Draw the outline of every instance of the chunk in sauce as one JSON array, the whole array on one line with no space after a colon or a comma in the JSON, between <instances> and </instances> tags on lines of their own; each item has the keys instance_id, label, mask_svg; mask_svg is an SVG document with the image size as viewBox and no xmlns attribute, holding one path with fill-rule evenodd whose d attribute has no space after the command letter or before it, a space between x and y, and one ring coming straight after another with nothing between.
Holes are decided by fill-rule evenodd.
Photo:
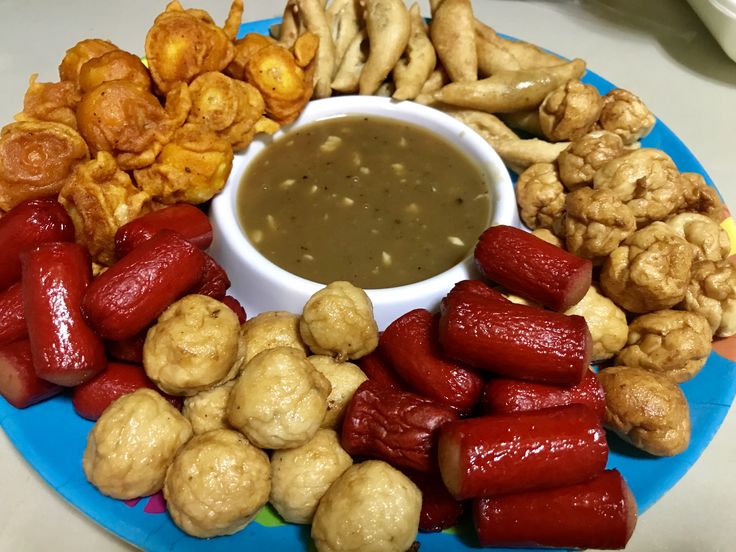
<instances>
[{"instance_id":1,"label":"chunk in sauce","mask_svg":"<svg viewBox=\"0 0 736 552\"><path fill-rule=\"evenodd\" d=\"M393 287L418 282L447 270L465 258L490 220L490 200L486 177L478 166L452 143L421 127L401 121L379 117L345 116L319 121L292 131L268 146L254 158L242 179L238 193L238 208L241 225L253 246L275 264L294 274L319 283L344 280L366 289Z\"/></svg>"}]
</instances>

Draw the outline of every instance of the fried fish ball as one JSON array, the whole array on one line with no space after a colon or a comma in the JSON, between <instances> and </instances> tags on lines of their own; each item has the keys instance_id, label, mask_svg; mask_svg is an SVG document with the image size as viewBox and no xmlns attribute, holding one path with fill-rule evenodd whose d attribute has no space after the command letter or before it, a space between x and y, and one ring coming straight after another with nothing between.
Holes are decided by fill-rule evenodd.
<instances>
[{"instance_id":1,"label":"fried fish ball","mask_svg":"<svg viewBox=\"0 0 736 552\"><path fill-rule=\"evenodd\" d=\"M610 299L601 294L595 286L591 286L585 296L575 305L566 311L565 315L577 315L585 317L593 342L593 349L591 362L597 362L610 359L626 345L629 330L625 313Z\"/></svg>"},{"instance_id":2,"label":"fried fish ball","mask_svg":"<svg viewBox=\"0 0 736 552\"><path fill-rule=\"evenodd\" d=\"M110 266L116 261L115 246L115 234L120 227L141 215L151 211L151 197L134 186L129 175L120 169L111 154L101 150L94 159L78 165L60 191L58 199L68 212L75 226L76 241L88 249L93 260L101 265Z\"/></svg>"},{"instance_id":3,"label":"fried fish ball","mask_svg":"<svg viewBox=\"0 0 736 552\"><path fill-rule=\"evenodd\" d=\"M37 82L37 74L32 74L29 79L29 85L24 97L23 111L15 116L16 121L45 121L61 123L76 129L77 125L76 118L76 107L81 99L81 95L77 86L73 82L63 81L56 83L43 83Z\"/></svg>"},{"instance_id":4,"label":"fried fish ball","mask_svg":"<svg viewBox=\"0 0 736 552\"><path fill-rule=\"evenodd\" d=\"M599 118L603 104L603 100L595 87L591 85L583 83L577 79L571 79L548 94L540 105L539 110L540 127L547 138L554 141L573 140L581 137L591 130Z\"/></svg>"},{"instance_id":5,"label":"fried fish ball","mask_svg":"<svg viewBox=\"0 0 736 552\"><path fill-rule=\"evenodd\" d=\"M665 222L678 235L694 246L694 261L708 260L717 262L726 259L729 255L731 247L730 241L727 233L716 221L704 215L696 213L682 213L670 218Z\"/></svg>"},{"instance_id":6,"label":"fried fish ball","mask_svg":"<svg viewBox=\"0 0 736 552\"><path fill-rule=\"evenodd\" d=\"M227 421L259 447L270 449L292 448L302 445L311 439L320 427L327 410L327 398L331 390L329 381L313 367L301 350L288 347L276 347L262 352L246 363L230 394L227 407Z\"/></svg>"},{"instance_id":7,"label":"fried fish ball","mask_svg":"<svg viewBox=\"0 0 736 552\"><path fill-rule=\"evenodd\" d=\"M567 249L575 255L592 260L599 264L628 237L636 230L636 220L628 206L617 199L615 195L606 189L596 190L584 186L568 194L565 201L565 235Z\"/></svg>"},{"instance_id":8,"label":"fried fish ball","mask_svg":"<svg viewBox=\"0 0 736 552\"><path fill-rule=\"evenodd\" d=\"M558 247L563 247L563 243L561 239L557 236L550 230L545 228L537 228L532 231L532 234L549 243Z\"/></svg>"},{"instance_id":9,"label":"fried fish ball","mask_svg":"<svg viewBox=\"0 0 736 552\"><path fill-rule=\"evenodd\" d=\"M715 220L719 223L727 217L727 212L715 188L708 186L703 176L698 173L681 173L679 177L679 182L682 192L682 201L678 210L680 212L693 212L705 215Z\"/></svg>"},{"instance_id":10,"label":"fried fish ball","mask_svg":"<svg viewBox=\"0 0 736 552\"><path fill-rule=\"evenodd\" d=\"M636 313L645 313L670 308L682 301L691 278L692 259L693 255L692 248L686 241L678 236L663 222L654 222L626 238L619 247L612 252L604 264L601 274L601 285L605 294L617 304L627 310Z\"/></svg>"},{"instance_id":11,"label":"fried fish ball","mask_svg":"<svg viewBox=\"0 0 736 552\"><path fill-rule=\"evenodd\" d=\"M272 483L270 502L285 521L291 523L306 524L311 523L319 502L332 483L352 465L352 458L341 446L337 433L331 429L319 429L311 440L296 448L275 451L271 457Z\"/></svg>"},{"instance_id":12,"label":"fried fish ball","mask_svg":"<svg viewBox=\"0 0 736 552\"><path fill-rule=\"evenodd\" d=\"M113 51L119 48L110 41L99 39L86 39L79 42L66 51L65 55L58 68L61 81L69 81L78 87L79 81L79 74L82 66L87 62L108 52Z\"/></svg>"},{"instance_id":13,"label":"fried fish ball","mask_svg":"<svg viewBox=\"0 0 736 552\"><path fill-rule=\"evenodd\" d=\"M651 222L663 220L673 213L682 202L683 194L679 179L679 172L671 158L662 150L651 148L643 148L626 153L605 163L595 174L593 184L594 189L607 189L614 193L618 199L627 204L635 215L639 229Z\"/></svg>"},{"instance_id":14,"label":"fried fish ball","mask_svg":"<svg viewBox=\"0 0 736 552\"><path fill-rule=\"evenodd\" d=\"M606 407L604 421L605 426L636 447L656 456L673 456L686 450L689 444L691 427L688 402L679 386L670 377L637 367L613 366L599 372L598 377L603 387L606 400Z\"/></svg>"},{"instance_id":15,"label":"fried fish ball","mask_svg":"<svg viewBox=\"0 0 736 552\"><path fill-rule=\"evenodd\" d=\"M570 192L581 187L592 185L595 173L607 162L620 156L625 153L623 141L618 135L608 131L598 130L586 134L572 141L568 147L560 153L557 162L561 181Z\"/></svg>"},{"instance_id":16,"label":"fried fish ball","mask_svg":"<svg viewBox=\"0 0 736 552\"><path fill-rule=\"evenodd\" d=\"M558 177L556 167L550 163L537 163L530 166L519 175L516 188L516 196L522 220L530 229L543 228L551 228L555 219L563 215L565 207L565 197L564 188Z\"/></svg>"},{"instance_id":17,"label":"fried fish ball","mask_svg":"<svg viewBox=\"0 0 736 552\"><path fill-rule=\"evenodd\" d=\"M630 323L627 344L616 356L616 364L637 367L669 376L676 382L682 382L691 379L702 369L711 351L712 334L709 322L702 316L694 313L666 309L639 316Z\"/></svg>"},{"instance_id":18,"label":"fried fish ball","mask_svg":"<svg viewBox=\"0 0 736 552\"><path fill-rule=\"evenodd\" d=\"M307 348L299 332L299 315L284 311L268 311L248 319L242 327L242 339L245 349L244 359L246 363L262 351L277 347L292 347L300 350L306 354Z\"/></svg>"},{"instance_id":19,"label":"fried fish ball","mask_svg":"<svg viewBox=\"0 0 736 552\"><path fill-rule=\"evenodd\" d=\"M341 361L361 358L374 350L378 343L378 328L373 315L373 307L370 299L364 291L345 281L337 281L331 283L312 295L305 305L300 319L299 328L302 339L313 353L334 356Z\"/></svg>"},{"instance_id":20,"label":"fried fish ball","mask_svg":"<svg viewBox=\"0 0 736 552\"><path fill-rule=\"evenodd\" d=\"M736 334L736 267L728 260L718 262L702 261L694 264L692 272L692 279L688 285L682 305L688 311L702 315L708 320L713 334L718 337L728 337Z\"/></svg>"},{"instance_id":21,"label":"fried fish ball","mask_svg":"<svg viewBox=\"0 0 736 552\"><path fill-rule=\"evenodd\" d=\"M190 396L235 377L240 366L237 362L240 324L235 313L221 302L204 295L191 294L173 303L162 313L153 327L148 330L143 350L143 363L147 376L168 394Z\"/></svg>"},{"instance_id":22,"label":"fried fish ball","mask_svg":"<svg viewBox=\"0 0 736 552\"><path fill-rule=\"evenodd\" d=\"M176 525L186 533L194 537L205 538L232 534L244 528L267 502L271 487L270 463L266 453L252 445L239 433L226 429L217 429L194 437L183 447L167 471L163 489L168 511Z\"/></svg>"},{"instance_id":23,"label":"fried fish ball","mask_svg":"<svg viewBox=\"0 0 736 552\"><path fill-rule=\"evenodd\" d=\"M603 104L598 123L601 129L613 132L621 137L624 143L628 145L636 142L648 134L656 124L656 119L649 109L639 97L624 89L617 88L608 92L603 98Z\"/></svg>"},{"instance_id":24,"label":"fried fish ball","mask_svg":"<svg viewBox=\"0 0 736 552\"><path fill-rule=\"evenodd\" d=\"M83 95L82 99L77 109L77 122L80 134L84 137L93 155L100 151L108 151L114 155L121 169L126 170L140 168L152 164L164 144L171 138L176 126L165 109L151 92L144 90L134 83L121 80L107 81Z\"/></svg>"},{"instance_id":25,"label":"fried fish ball","mask_svg":"<svg viewBox=\"0 0 736 552\"><path fill-rule=\"evenodd\" d=\"M76 165L89 159L88 147L81 135L71 127L60 123L41 121L22 121L9 124L0 130L0 210L8 211L23 200L54 195L58 193L73 172Z\"/></svg>"},{"instance_id":26,"label":"fried fish ball","mask_svg":"<svg viewBox=\"0 0 736 552\"><path fill-rule=\"evenodd\" d=\"M159 91L165 94L171 90L173 86L181 82L188 83L201 74L207 72L224 70L233 59L234 47L228 34L216 25L208 15L200 10L184 10L178 0L174 0L167 5L166 10L157 17L147 34L145 42L145 51L151 76Z\"/></svg>"},{"instance_id":27,"label":"fried fish ball","mask_svg":"<svg viewBox=\"0 0 736 552\"><path fill-rule=\"evenodd\" d=\"M79 87L83 93L88 92L103 83L114 80L125 80L137 85L145 90L149 90L151 86L151 80L148 70L139 57L122 50L112 50L89 60L81 66L78 77Z\"/></svg>"},{"instance_id":28,"label":"fried fish ball","mask_svg":"<svg viewBox=\"0 0 736 552\"><path fill-rule=\"evenodd\" d=\"M230 393L235 383L234 379L223 384L201 391L194 395L185 398L183 402L182 413L190 422L195 435L206 433L218 429L226 429L230 427L227 422L226 407Z\"/></svg>"},{"instance_id":29,"label":"fried fish ball","mask_svg":"<svg viewBox=\"0 0 736 552\"><path fill-rule=\"evenodd\" d=\"M144 388L118 398L104 411L89 433L82 464L86 478L105 495L124 500L146 496L156 493L163 487L167 469L182 445L186 443L192 435L191 425L174 407L155 390Z\"/></svg>"},{"instance_id":30,"label":"fried fish ball","mask_svg":"<svg viewBox=\"0 0 736 552\"><path fill-rule=\"evenodd\" d=\"M229 142L201 124L187 123L175 131L171 140L162 149L152 166L134 171L134 179L139 187L151 195L155 200L168 205L181 202L197 204L207 201L222 190L230 172L234 156L232 147Z\"/></svg>"},{"instance_id":31,"label":"fried fish ball","mask_svg":"<svg viewBox=\"0 0 736 552\"><path fill-rule=\"evenodd\" d=\"M410 548L417 535L422 501L421 492L409 478L385 462L370 460L350 467L332 484L320 501L313 519L311 534L318 552L337 552L345 550L359 550L363 552L404 552Z\"/></svg>"},{"instance_id":32,"label":"fried fish ball","mask_svg":"<svg viewBox=\"0 0 736 552\"><path fill-rule=\"evenodd\" d=\"M344 412L358 387L368 378L358 366L349 362L339 362L330 356L322 355L312 355L307 358L313 366L324 376L328 379L331 385L331 390L328 400L327 412L321 427L334 429L338 428L342 420Z\"/></svg>"}]
</instances>

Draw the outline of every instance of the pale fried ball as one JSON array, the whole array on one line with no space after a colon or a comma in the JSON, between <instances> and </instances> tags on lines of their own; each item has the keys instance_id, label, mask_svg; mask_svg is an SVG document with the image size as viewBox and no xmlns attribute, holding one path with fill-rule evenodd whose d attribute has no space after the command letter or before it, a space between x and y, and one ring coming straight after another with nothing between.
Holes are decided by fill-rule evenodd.
<instances>
[{"instance_id":1,"label":"pale fried ball","mask_svg":"<svg viewBox=\"0 0 736 552\"><path fill-rule=\"evenodd\" d=\"M634 233L612 252L604 264L600 278L601 287L606 295L622 308L635 313L644 313L673 307L683 299L691 278L692 248L686 241L676 235L665 223L655 222Z\"/></svg>"},{"instance_id":2,"label":"pale fried ball","mask_svg":"<svg viewBox=\"0 0 736 552\"><path fill-rule=\"evenodd\" d=\"M648 134L656 123L656 119L650 110L639 97L626 90L618 88L610 91L603 97L603 104L598 124L603 129L614 133L620 136L625 144L633 144Z\"/></svg>"},{"instance_id":3,"label":"pale fried ball","mask_svg":"<svg viewBox=\"0 0 736 552\"><path fill-rule=\"evenodd\" d=\"M191 424L174 407L157 392L151 389L143 388L119 398L106 409L97 421L89 434L83 458L83 468L87 479L105 495L118 499L131 499L154 494L162 488L167 469L181 446L189 440L192 435Z\"/></svg>"},{"instance_id":4,"label":"pale fried ball","mask_svg":"<svg viewBox=\"0 0 736 552\"><path fill-rule=\"evenodd\" d=\"M183 402L182 414L190 421L194 434L199 435L217 429L225 429L230 427L227 422L226 409L229 396L236 381L232 380L219 386L199 392L195 395L185 398Z\"/></svg>"},{"instance_id":5,"label":"pale fried ball","mask_svg":"<svg viewBox=\"0 0 736 552\"><path fill-rule=\"evenodd\" d=\"M687 381L696 375L703 367L710 353L712 337L710 326L703 316L685 311L662 310L637 317L630 325L627 346L620 351L616 357L616 364L642 368L667 375L678 382Z\"/></svg>"},{"instance_id":6,"label":"pale fried ball","mask_svg":"<svg viewBox=\"0 0 736 552\"><path fill-rule=\"evenodd\" d=\"M552 163L535 163L522 172L519 176L516 188L516 196L522 220L530 229L543 228L551 228L554 221L564 213L565 203L565 190L559 179L556 168Z\"/></svg>"},{"instance_id":7,"label":"pale fried ball","mask_svg":"<svg viewBox=\"0 0 736 552\"><path fill-rule=\"evenodd\" d=\"M263 351L246 364L230 395L227 407L228 422L259 447L271 449L292 448L303 444L312 438L321 425L327 410L327 398L332 390L329 381L313 367L301 350L288 347L279 347Z\"/></svg>"},{"instance_id":8,"label":"pale fried ball","mask_svg":"<svg viewBox=\"0 0 736 552\"><path fill-rule=\"evenodd\" d=\"M332 483L346 470L352 465L352 458L341 446L336 431L329 429L320 429L310 441L296 448L275 451L271 457L272 483L270 502L285 521L292 523L307 524L311 522L320 500Z\"/></svg>"},{"instance_id":9,"label":"pale fried ball","mask_svg":"<svg viewBox=\"0 0 736 552\"><path fill-rule=\"evenodd\" d=\"M311 296L304 307L299 327L302 338L313 353L335 356L338 360L357 359L373 351L378 345L378 328L373 315L373 306L366 293L348 282L338 281L331 283Z\"/></svg>"},{"instance_id":10,"label":"pale fried ball","mask_svg":"<svg viewBox=\"0 0 736 552\"><path fill-rule=\"evenodd\" d=\"M695 264L692 270L692 279L688 285L682 305L687 310L704 316L709 323L714 336L721 337L727 337L736 334L736 267L728 260L719 262L707 261L702 261Z\"/></svg>"},{"instance_id":11,"label":"pale fried ball","mask_svg":"<svg viewBox=\"0 0 736 552\"><path fill-rule=\"evenodd\" d=\"M596 190L585 187L568 194L565 203L565 234L567 249L573 254L599 263L636 230L636 220L630 209L606 189Z\"/></svg>"},{"instance_id":12,"label":"pale fried ball","mask_svg":"<svg viewBox=\"0 0 736 552\"><path fill-rule=\"evenodd\" d=\"M727 233L716 221L702 214L694 213L682 213L669 218L666 222L676 234L694 246L694 261L708 260L717 262L726 259L729 255L731 244Z\"/></svg>"},{"instance_id":13,"label":"pale fried ball","mask_svg":"<svg viewBox=\"0 0 736 552\"><path fill-rule=\"evenodd\" d=\"M164 495L169 513L176 525L189 535L202 538L233 534L246 526L267 502L271 487L270 463L267 454L249 443L247 439L235 431L224 429L218 429L194 437L182 448L167 472L164 488Z\"/></svg>"},{"instance_id":14,"label":"pale fried ball","mask_svg":"<svg viewBox=\"0 0 736 552\"><path fill-rule=\"evenodd\" d=\"M277 347L293 347L307 353L307 348L303 341L299 331L299 315L284 311L268 311L248 319L242 327L242 338L245 349L245 363L262 351Z\"/></svg>"},{"instance_id":15,"label":"pale fried ball","mask_svg":"<svg viewBox=\"0 0 736 552\"><path fill-rule=\"evenodd\" d=\"M322 423L322 427L335 429L339 426L346 408L357 388L368 378L358 366L349 362L341 362L330 356L322 355L312 355L307 358L315 368L328 379L331 385L331 390L328 400L327 412Z\"/></svg>"},{"instance_id":16,"label":"pale fried ball","mask_svg":"<svg viewBox=\"0 0 736 552\"><path fill-rule=\"evenodd\" d=\"M561 239L548 229L544 228L537 228L532 231L532 234L549 243L558 247L563 247L563 243Z\"/></svg>"},{"instance_id":17,"label":"pale fried ball","mask_svg":"<svg viewBox=\"0 0 736 552\"><path fill-rule=\"evenodd\" d=\"M620 156L625 153L623 142L619 136L611 132L600 130L589 133L571 142L569 146L559 154L557 161L560 180L569 191L585 186L592 185L595 172L607 162Z\"/></svg>"},{"instance_id":18,"label":"pale fried ball","mask_svg":"<svg viewBox=\"0 0 736 552\"><path fill-rule=\"evenodd\" d=\"M620 366L613 366L599 372L598 377L603 387L606 400L606 409L604 419L605 426L636 447L656 456L673 456L686 450L689 444L691 428L688 402L679 386L668 376L636 367Z\"/></svg>"},{"instance_id":19,"label":"pale fried ball","mask_svg":"<svg viewBox=\"0 0 736 552\"><path fill-rule=\"evenodd\" d=\"M385 462L370 460L352 466L334 482L320 502L313 520L311 535L319 552L341 552L347 550L366 552L405 552L412 544L416 538L422 501L421 492L409 478Z\"/></svg>"},{"instance_id":20,"label":"pale fried ball","mask_svg":"<svg viewBox=\"0 0 736 552\"><path fill-rule=\"evenodd\" d=\"M591 362L597 362L611 358L626 345L628 333L628 327L625 313L611 300L600 293L595 286L591 286L585 296L575 305L566 311L565 315L579 315L585 318L593 340L593 349Z\"/></svg>"},{"instance_id":21,"label":"pale fried ball","mask_svg":"<svg viewBox=\"0 0 736 552\"><path fill-rule=\"evenodd\" d=\"M240 325L235 313L221 302L204 295L193 294L184 297L171 305L162 313L157 322L148 332L143 351L143 362L146 373L161 389L170 394L189 396L235 377L239 368L237 361Z\"/></svg>"},{"instance_id":22,"label":"pale fried ball","mask_svg":"<svg viewBox=\"0 0 736 552\"><path fill-rule=\"evenodd\" d=\"M539 118L540 126L545 136L553 141L575 140L590 131L598 120L603 106L603 100L595 87L572 78L566 83L555 89L546 96L539 108Z\"/></svg>"},{"instance_id":23,"label":"pale fried ball","mask_svg":"<svg viewBox=\"0 0 736 552\"><path fill-rule=\"evenodd\" d=\"M723 203L718 193L714 187L709 186L701 174L688 172L680 174L679 181L682 193L682 201L678 211L683 212L694 212L702 214L720 222L727 216Z\"/></svg>"}]
</instances>

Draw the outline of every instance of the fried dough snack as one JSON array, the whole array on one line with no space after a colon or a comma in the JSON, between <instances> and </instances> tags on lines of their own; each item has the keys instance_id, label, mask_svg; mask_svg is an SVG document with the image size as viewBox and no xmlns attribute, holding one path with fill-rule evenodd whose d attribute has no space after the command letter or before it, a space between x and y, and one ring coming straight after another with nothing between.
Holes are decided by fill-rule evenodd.
<instances>
[{"instance_id":1,"label":"fried dough snack","mask_svg":"<svg viewBox=\"0 0 736 552\"><path fill-rule=\"evenodd\" d=\"M331 85L332 89L344 93L356 93L359 89L360 76L367 60L368 38L365 30L360 30L353 38L346 50L337 69L336 73Z\"/></svg>"},{"instance_id":2,"label":"fried dough snack","mask_svg":"<svg viewBox=\"0 0 736 552\"><path fill-rule=\"evenodd\" d=\"M703 176L698 173L681 173L679 177L679 182L682 193L681 202L677 210L681 212L693 212L703 214L715 220L720 223L726 216L727 212L715 188L708 186Z\"/></svg>"},{"instance_id":3,"label":"fried dough snack","mask_svg":"<svg viewBox=\"0 0 736 552\"><path fill-rule=\"evenodd\" d=\"M537 163L532 165L519 175L516 188L516 196L522 221L531 229L542 228L551 228L555 220L563 215L565 210L565 190L559 179L556 168L552 163Z\"/></svg>"},{"instance_id":4,"label":"fried dough snack","mask_svg":"<svg viewBox=\"0 0 736 552\"><path fill-rule=\"evenodd\" d=\"M138 56L122 50L112 50L90 60L82 65L79 72L78 81L82 93L88 92L105 82L116 80L125 80L139 86L146 91L151 89L151 80L149 72Z\"/></svg>"},{"instance_id":5,"label":"fried dough snack","mask_svg":"<svg viewBox=\"0 0 736 552\"><path fill-rule=\"evenodd\" d=\"M44 121L61 123L76 129L77 125L75 109L81 98L78 87L72 81L63 81L56 83L43 83L37 82L38 74L32 74L29 79L29 85L24 97L23 111L15 116L15 121Z\"/></svg>"},{"instance_id":6,"label":"fried dough snack","mask_svg":"<svg viewBox=\"0 0 736 552\"><path fill-rule=\"evenodd\" d=\"M608 131L598 130L589 133L571 142L568 148L561 152L557 160L561 181L569 191L573 191L581 187L591 185L596 171L607 162L620 156L625 153L623 141L617 134Z\"/></svg>"},{"instance_id":7,"label":"fried dough snack","mask_svg":"<svg viewBox=\"0 0 736 552\"><path fill-rule=\"evenodd\" d=\"M597 285L591 285L585 295L580 301L565 312L566 315L578 315L584 317L590 331L592 339L592 351L591 362L599 362L611 358L626 345L628 333L628 327L626 315L614 302L600 293Z\"/></svg>"},{"instance_id":8,"label":"fried dough snack","mask_svg":"<svg viewBox=\"0 0 736 552\"><path fill-rule=\"evenodd\" d=\"M694 261L708 260L716 262L727 259L731 249L730 241L727 233L715 220L699 213L682 213L669 218L666 222L678 235L694 246Z\"/></svg>"},{"instance_id":9,"label":"fried dough snack","mask_svg":"<svg viewBox=\"0 0 736 552\"><path fill-rule=\"evenodd\" d=\"M331 33L335 49L335 57L336 65L342 59L349 45L357 33L360 32L362 24L362 8L360 0L334 0L326 7L326 16L331 29Z\"/></svg>"},{"instance_id":10,"label":"fried dough snack","mask_svg":"<svg viewBox=\"0 0 736 552\"><path fill-rule=\"evenodd\" d=\"M411 32L411 25L409 13L402 0L366 0L364 16L366 23L366 30L370 45L370 50L365 66L361 72L359 90L361 94L369 95L375 93L401 57L409 40Z\"/></svg>"},{"instance_id":11,"label":"fried dough snack","mask_svg":"<svg viewBox=\"0 0 736 552\"><path fill-rule=\"evenodd\" d=\"M474 18L472 6L470 0L443 0L432 12L432 21L430 25L430 34L439 59L453 82L469 82L476 81L478 77L478 58L475 41Z\"/></svg>"},{"instance_id":12,"label":"fried dough snack","mask_svg":"<svg viewBox=\"0 0 736 552\"><path fill-rule=\"evenodd\" d=\"M175 131L171 141L163 147L154 164L148 167L134 171L134 178L139 188L151 195L156 201L166 204L181 202L196 204L209 200L223 188L232 167L233 151L228 141L220 137L203 125L188 123Z\"/></svg>"},{"instance_id":13,"label":"fried dough snack","mask_svg":"<svg viewBox=\"0 0 736 552\"><path fill-rule=\"evenodd\" d=\"M100 151L109 151L114 155L121 169L126 170L141 168L151 164L180 123L171 117L153 94L130 82L118 80L104 83L84 95L77 109L77 121L80 133L85 139L93 155ZM186 101L190 100L186 91Z\"/></svg>"},{"instance_id":14,"label":"fried dough snack","mask_svg":"<svg viewBox=\"0 0 736 552\"><path fill-rule=\"evenodd\" d=\"M115 260L115 234L118 228L137 217L150 211L151 207L150 196L134 187L129 175L119 169L112 155L104 150L97 154L97 158L78 165L61 190L58 199L70 215L75 227L76 240L88 249L93 260L101 265L110 266Z\"/></svg>"},{"instance_id":15,"label":"fried dough snack","mask_svg":"<svg viewBox=\"0 0 736 552\"><path fill-rule=\"evenodd\" d=\"M300 31L297 13L296 0L288 0L285 5L281 24L275 25L270 28L271 35L278 38L278 43L287 48L291 48L299 35Z\"/></svg>"},{"instance_id":16,"label":"fried dough snack","mask_svg":"<svg viewBox=\"0 0 736 552\"><path fill-rule=\"evenodd\" d=\"M433 94L438 101L454 105L496 113L509 112L534 108L540 105L547 94L571 79L579 79L585 72L585 62L580 59L564 62L559 65L526 70L498 72L488 78L472 82L452 82Z\"/></svg>"},{"instance_id":17,"label":"fried dough snack","mask_svg":"<svg viewBox=\"0 0 736 552\"><path fill-rule=\"evenodd\" d=\"M234 37L232 28L242 15L242 0L234 0L228 22L228 32L216 26L208 14L200 10L184 10L178 0L173 0L155 20L146 37L145 50L151 75L159 91L166 94L179 82L189 83L198 75L211 71L222 71L233 59L234 47L231 41Z\"/></svg>"},{"instance_id":18,"label":"fried dough snack","mask_svg":"<svg viewBox=\"0 0 736 552\"><path fill-rule=\"evenodd\" d=\"M521 65L519 62L498 39L499 38L491 28L475 20L475 41L479 75L486 77L490 76L500 71L517 71L521 69Z\"/></svg>"},{"instance_id":19,"label":"fried dough snack","mask_svg":"<svg viewBox=\"0 0 736 552\"><path fill-rule=\"evenodd\" d=\"M79 42L67 51L59 66L59 75L61 81L68 81L78 86L79 82L78 80L81 67L88 61L119 48L111 42L100 39L86 39Z\"/></svg>"},{"instance_id":20,"label":"fried dough snack","mask_svg":"<svg viewBox=\"0 0 736 552\"><path fill-rule=\"evenodd\" d=\"M491 144L507 166L518 174L522 172L533 164L540 163L554 163L559 155L569 144L569 142L557 142L553 143L543 140L535 138L528 139L512 138L495 139Z\"/></svg>"},{"instance_id":21,"label":"fried dough snack","mask_svg":"<svg viewBox=\"0 0 736 552\"><path fill-rule=\"evenodd\" d=\"M277 43L273 38L257 33L249 33L234 42L234 55L232 60L225 69L224 73L236 79L245 79L245 67L248 61L258 50Z\"/></svg>"},{"instance_id":22,"label":"fried dough snack","mask_svg":"<svg viewBox=\"0 0 736 552\"><path fill-rule=\"evenodd\" d=\"M426 25L420 13L418 5L416 3L411 6L409 12L411 24L411 33L404 53L393 68L392 75L397 88L393 95L394 99L400 100L413 99L419 95L423 86L434 70L437 59L436 53L427 33Z\"/></svg>"},{"instance_id":23,"label":"fried dough snack","mask_svg":"<svg viewBox=\"0 0 736 552\"><path fill-rule=\"evenodd\" d=\"M7 211L24 200L57 194L72 173L76 165L89 159L89 152L86 143L77 131L64 124L52 122L23 121L9 124L0 130L0 210Z\"/></svg>"},{"instance_id":24,"label":"fried dough snack","mask_svg":"<svg viewBox=\"0 0 736 552\"><path fill-rule=\"evenodd\" d=\"M493 44L499 49L504 51L511 55L516 62L517 67L510 66L507 70L531 69L558 65L564 60L556 55L545 51L537 46L524 41L507 39L497 34L494 29L475 19L476 36L481 36L485 40Z\"/></svg>"},{"instance_id":25,"label":"fried dough snack","mask_svg":"<svg viewBox=\"0 0 736 552\"><path fill-rule=\"evenodd\" d=\"M692 278L687 288L682 306L687 310L704 316L709 322L713 335L720 337L728 337L736 334L736 266L727 260L718 262L708 261L702 261L694 264L692 271Z\"/></svg>"},{"instance_id":26,"label":"fried dough snack","mask_svg":"<svg viewBox=\"0 0 736 552\"><path fill-rule=\"evenodd\" d=\"M603 105L598 123L601 128L618 134L627 145L634 143L648 134L656 123L656 119L648 108L639 97L626 90L617 88L610 91L603 97Z\"/></svg>"},{"instance_id":27,"label":"fried dough snack","mask_svg":"<svg viewBox=\"0 0 736 552\"><path fill-rule=\"evenodd\" d=\"M595 86L583 83L577 79L572 79L548 94L539 108L539 120L541 129L547 138L554 141L573 140L581 137L591 130L599 117L603 106L603 101Z\"/></svg>"},{"instance_id":28,"label":"fried dough snack","mask_svg":"<svg viewBox=\"0 0 736 552\"><path fill-rule=\"evenodd\" d=\"M319 47L315 61L314 76L314 95L317 99L331 96L331 85L338 61L336 57L335 46L322 0L296 0L295 3L299 17L300 24L308 31L316 34L319 38Z\"/></svg>"}]
</instances>

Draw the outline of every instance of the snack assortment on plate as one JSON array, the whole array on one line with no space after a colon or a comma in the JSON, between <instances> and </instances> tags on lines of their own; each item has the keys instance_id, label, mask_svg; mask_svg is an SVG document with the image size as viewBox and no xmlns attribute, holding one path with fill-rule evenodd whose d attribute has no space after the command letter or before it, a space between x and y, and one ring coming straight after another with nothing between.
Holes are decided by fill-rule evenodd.
<instances>
[{"instance_id":1,"label":"snack assortment on plate","mask_svg":"<svg viewBox=\"0 0 736 552\"><path fill-rule=\"evenodd\" d=\"M587 67L582 59L565 60L526 42L508 40L475 18L470 0L432 0L432 22L400 0L289 0L272 38L250 33L236 40L244 4L235 0L222 28L202 9L186 9L175 0L154 21L145 41L146 62L103 39L80 40L61 60L58 82L42 83L31 75L22 110L0 135L0 393L20 409L73 387L73 407L81 416L95 421L80 468L101 493L124 500L163 491L172 521L187 534L204 539L242 530L268 501L287 523L309 524L317 550L406 550L416 547L416 532L445 530L470 510L481 545L624 548L636 524L636 502L619 472L605 469L609 451L604 427L651 455L666 456L685 451L690 441L689 407L678 383L696 376L708 358L713 337L736 335L736 270L728 258L733 246L720 226L724 211L717 194L697 173L681 173L666 152L638 145L657 121L640 98L621 88L603 94L581 80ZM480 235L473 257L483 280L459 281L446 295L437 314L419 308L403 314L379 334L368 294L346 281L331 282L313 295L299 314L273 310L250 317L228 292L230 277L205 250L213 239L209 220L198 207L222 190L236 153L245 149L257 133L271 133L297 118L310 99L345 93L380 94L431 105L462 121L484 138L519 176L516 191L521 217L532 233L499 225Z\"/></svg>"}]
</instances>

